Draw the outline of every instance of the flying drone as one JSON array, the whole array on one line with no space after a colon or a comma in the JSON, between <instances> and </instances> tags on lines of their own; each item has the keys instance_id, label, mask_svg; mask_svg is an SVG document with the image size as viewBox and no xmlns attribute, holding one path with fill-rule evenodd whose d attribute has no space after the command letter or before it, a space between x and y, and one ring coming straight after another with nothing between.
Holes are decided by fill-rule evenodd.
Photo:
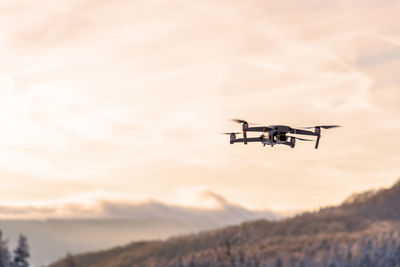
<instances>
[{"instance_id":1,"label":"flying drone","mask_svg":"<svg viewBox=\"0 0 400 267\"><path fill-rule=\"evenodd\" d=\"M286 145L290 146L291 148L295 148L296 139L302 141L313 141L315 140L301 138L293 135L302 135L315 136L317 137L315 145L315 149L317 149L321 138L321 129L329 129L331 128L342 127L338 125L324 125L308 127L300 127L304 129L298 129L283 125L275 125L263 126L249 127L249 123L246 121L238 119L232 119L236 122L242 124L242 133L237 133L233 132L224 134L230 135L230 144L238 143L259 142L263 144L264 146L269 145L272 147L279 144ZM261 132L262 134L258 137L247 137L247 132ZM236 134L243 134L243 138L236 138ZM305 129L311 129L314 128L314 131L304 130Z\"/></svg>"}]
</instances>

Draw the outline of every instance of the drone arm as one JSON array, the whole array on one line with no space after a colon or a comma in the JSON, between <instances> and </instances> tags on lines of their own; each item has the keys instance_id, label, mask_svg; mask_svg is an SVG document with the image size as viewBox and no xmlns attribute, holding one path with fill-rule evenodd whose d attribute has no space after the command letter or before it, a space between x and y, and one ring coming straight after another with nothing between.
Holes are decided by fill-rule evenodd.
<instances>
[{"instance_id":1,"label":"drone arm","mask_svg":"<svg viewBox=\"0 0 400 267\"><path fill-rule=\"evenodd\" d=\"M294 134L307 135L315 136L319 136L319 134L314 132L305 130L297 129L292 129L291 128L290 133Z\"/></svg>"},{"instance_id":2,"label":"drone arm","mask_svg":"<svg viewBox=\"0 0 400 267\"><path fill-rule=\"evenodd\" d=\"M259 137L255 138L247 138L247 142L261 142L262 139ZM237 139L233 140L233 143L240 143L244 142L244 139L242 138Z\"/></svg>"},{"instance_id":3,"label":"drone arm","mask_svg":"<svg viewBox=\"0 0 400 267\"><path fill-rule=\"evenodd\" d=\"M262 126L260 127L249 127L245 130L247 131L256 132L267 132L271 130L269 127Z\"/></svg>"}]
</instances>

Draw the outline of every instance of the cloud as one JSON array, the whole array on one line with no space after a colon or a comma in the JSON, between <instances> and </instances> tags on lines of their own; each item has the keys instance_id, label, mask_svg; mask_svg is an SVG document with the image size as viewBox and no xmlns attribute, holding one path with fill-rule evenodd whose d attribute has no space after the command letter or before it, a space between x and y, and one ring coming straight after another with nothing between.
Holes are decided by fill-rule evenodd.
<instances>
[{"instance_id":1,"label":"cloud","mask_svg":"<svg viewBox=\"0 0 400 267\"><path fill-rule=\"evenodd\" d=\"M306 209L338 202L352 192L376 186L389 185L397 176L400 123L398 101L399 38L398 1L298 1L294 2L260 1L186 1L116 2L63 0L42 2L40 6L31 1L1 2L0 69L0 117L2 128L0 135L0 165L2 188L0 192L6 201L60 198L72 193L80 194L100 190L131 194L142 192L148 197L171 200L171 192L181 186L203 186L252 208ZM226 138L216 133L239 129L227 120L236 117L267 124L287 124L293 126L324 124L343 124L344 128L324 132L320 150L314 151L312 146L300 144L293 150L275 147L272 151L255 145L230 147Z\"/></svg>"},{"instance_id":2,"label":"cloud","mask_svg":"<svg viewBox=\"0 0 400 267\"><path fill-rule=\"evenodd\" d=\"M273 219L278 219L280 216L270 211L265 210L259 211L252 211L238 205L232 204L220 195L210 191L202 193L203 197L210 198L218 203L218 207L210 208L191 207L165 203L155 200L151 200L136 202L121 200L99 199L84 203L73 202L74 197L70 200L56 201L52 204L39 203L35 205L16 205L0 206L0 218L5 219L38 219L40 220L51 219L124 219L138 221L181 221L206 224L208 222L220 226L233 223L260 218ZM51 201L46 202L51 203Z\"/></svg>"}]
</instances>

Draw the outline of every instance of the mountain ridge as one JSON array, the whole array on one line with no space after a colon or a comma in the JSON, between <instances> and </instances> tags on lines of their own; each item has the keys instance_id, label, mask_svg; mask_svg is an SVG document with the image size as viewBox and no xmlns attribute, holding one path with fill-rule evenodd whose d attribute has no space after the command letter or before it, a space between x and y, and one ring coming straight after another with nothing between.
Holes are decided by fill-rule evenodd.
<instances>
[{"instance_id":1,"label":"mountain ridge","mask_svg":"<svg viewBox=\"0 0 400 267\"><path fill-rule=\"evenodd\" d=\"M190 235L171 238L165 241L134 242L126 246L87 254L76 255L76 262L78 267L99 267L146 266L189 266L191 259L195 259L199 262L200 266L229 266L230 261L238 261L242 252L249 258L260 258L262 254L253 252L261 250L274 260L278 260L282 251L287 250L296 255L304 254L303 260L320 260L321 256L314 258L303 251L302 247L313 246L314 242L328 243L332 240L336 240L336 246L344 246L351 243L351 247L357 248L354 254L361 253L362 249L361 244L365 243L366 236L372 236L370 240L379 240L374 243L378 247L382 238L377 236L383 235L387 238L394 238L396 234L386 237L386 233L391 233L400 229L400 209L397 204L400 199L400 183L398 180L392 187L371 193L362 193L352 201L345 201L340 205L323 208L315 212L307 212L279 221L257 220L194 235ZM52 267L64 267L62 260L50 265ZM332 249L333 245L318 247L325 249ZM228 264L228 265L216 265L219 260ZM292 250L292 246L297 246L298 250ZM246 265L230 265L234 266L248 266ZM290 255L286 251L284 255Z\"/></svg>"},{"instance_id":2,"label":"mountain ridge","mask_svg":"<svg viewBox=\"0 0 400 267\"><path fill-rule=\"evenodd\" d=\"M214 209L205 209L166 204L159 201L154 200L143 203L115 202L103 200L99 205L102 217L84 217L36 219L25 220L17 219L0 220L0 228L12 247L14 247L19 234L27 236L31 251L31 262L37 266L50 263L68 253L80 253L99 250L130 243L134 240L144 240L163 239L180 234L189 234L195 232L232 225L248 220L253 220L259 218L268 218L272 220L277 220L280 216L267 210L259 211L253 211L229 202L217 194L208 192L208 195L217 201L218 207ZM10 207L2 206L0 212L8 215L30 213L29 207ZM46 207L35 209L42 217L52 213L53 209ZM101 235L105 235L108 238L96 239ZM87 210L87 216L91 215ZM78 210L79 215L83 212Z\"/></svg>"}]
</instances>

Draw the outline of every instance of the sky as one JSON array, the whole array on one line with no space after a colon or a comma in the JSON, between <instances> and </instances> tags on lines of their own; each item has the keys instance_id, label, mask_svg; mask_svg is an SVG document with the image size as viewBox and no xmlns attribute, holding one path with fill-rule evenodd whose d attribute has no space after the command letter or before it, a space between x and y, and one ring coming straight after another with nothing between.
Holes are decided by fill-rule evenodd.
<instances>
[{"instance_id":1,"label":"sky","mask_svg":"<svg viewBox=\"0 0 400 267\"><path fill-rule=\"evenodd\" d=\"M266 209L282 212L312 210L322 206L337 204L353 193L369 189L389 186L399 178L400 152L400 21L398 17L400 2L394 0L318 1L263 1L161 0L139 1L66 0L52 1L15 0L0 2L0 202L5 207L50 207L76 203L94 211L99 200L139 203L154 200L173 205L214 209L218 203L203 193L210 192L249 209L258 210ZM314 144L297 142L295 150L285 146L265 147L260 144L229 145L229 137L219 133L240 130L240 125L232 122L231 118L239 118L265 125L280 124L297 127L339 123L345 127L323 131L319 150L314 150Z\"/></svg>"}]
</instances>

